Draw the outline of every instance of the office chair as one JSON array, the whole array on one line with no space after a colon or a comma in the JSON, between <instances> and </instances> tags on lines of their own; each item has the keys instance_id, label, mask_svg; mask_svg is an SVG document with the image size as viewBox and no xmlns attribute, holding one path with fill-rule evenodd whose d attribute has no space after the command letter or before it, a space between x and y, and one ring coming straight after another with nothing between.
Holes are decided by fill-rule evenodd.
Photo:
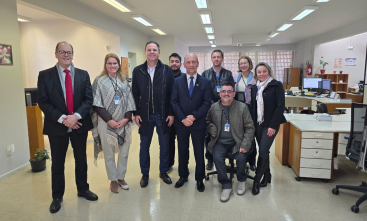
<instances>
[{"instance_id":1,"label":"office chair","mask_svg":"<svg viewBox=\"0 0 367 221\"><path fill-rule=\"evenodd\" d=\"M366 125L367 125L366 119L367 111L367 104L352 103L351 110L351 124L350 135L343 138L348 139L348 142L346 148L346 158L354 162L358 165L356 169L361 170L367 173L367 168L363 168L359 166L364 162L360 162L361 157L361 152L364 154L367 148L365 147L367 129ZM367 183L362 181L362 184L358 186L342 185L335 185L337 186L331 190L334 195L339 195L339 189L345 189L365 193L355 202L357 203L350 208L355 213L359 213L359 205L363 202L367 200ZM366 159L364 165L367 165Z\"/></svg>"},{"instance_id":2,"label":"office chair","mask_svg":"<svg viewBox=\"0 0 367 221\"><path fill-rule=\"evenodd\" d=\"M341 113L328 113L328 112L327 106L323 103L320 103L316 105L317 109L317 112L320 113L327 113L330 115L338 115Z\"/></svg>"}]
</instances>

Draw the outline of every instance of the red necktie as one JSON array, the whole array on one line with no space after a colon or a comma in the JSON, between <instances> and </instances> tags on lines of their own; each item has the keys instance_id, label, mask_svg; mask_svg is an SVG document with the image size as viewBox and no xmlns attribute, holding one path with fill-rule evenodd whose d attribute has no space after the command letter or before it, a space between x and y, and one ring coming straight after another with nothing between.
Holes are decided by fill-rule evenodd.
<instances>
[{"instance_id":1,"label":"red necktie","mask_svg":"<svg viewBox=\"0 0 367 221\"><path fill-rule=\"evenodd\" d=\"M66 103L67 109L69 114L72 114L74 109L73 104L73 95L72 82L70 74L70 71L67 69L65 69L64 72L66 73L65 78L65 87L66 99Z\"/></svg>"}]
</instances>

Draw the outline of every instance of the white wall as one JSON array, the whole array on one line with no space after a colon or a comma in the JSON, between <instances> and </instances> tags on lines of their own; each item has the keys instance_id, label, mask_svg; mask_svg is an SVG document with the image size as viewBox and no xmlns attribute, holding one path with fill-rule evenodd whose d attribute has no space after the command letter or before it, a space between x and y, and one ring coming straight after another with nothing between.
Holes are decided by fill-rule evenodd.
<instances>
[{"instance_id":1,"label":"white wall","mask_svg":"<svg viewBox=\"0 0 367 221\"><path fill-rule=\"evenodd\" d=\"M145 44L148 40L148 36L137 30L96 10L77 1L73 0L34 0L19 0L18 3L44 11L76 22L80 22L86 25L116 34L120 36L120 55L123 57L128 57L128 52L136 53L138 65L145 62L144 49Z\"/></svg>"},{"instance_id":2,"label":"white wall","mask_svg":"<svg viewBox=\"0 0 367 221\"><path fill-rule=\"evenodd\" d=\"M184 63L184 58L188 53L189 55L189 47L183 42L179 39L180 38L175 37L175 52L179 54L180 55L182 59L182 63L183 63ZM181 69L182 72L185 73L186 73L186 69L185 69L183 64L182 64Z\"/></svg>"},{"instance_id":3,"label":"white wall","mask_svg":"<svg viewBox=\"0 0 367 221\"><path fill-rule=\"evenodd\" d=\"M320 73L321 66L319 60L321 59L325 61L329 62L329 64L325 66L325 73L333 73L333 71L337 71L338 74L340 69L344 71L342 72L349 75L348 86L352 86L362 80L364 80L364 74L366 53L367 33L362 35L350 37L330 42L318 45L315 46L314 59L314 63L313 65L314 69L314 73ZM356 66L345 66L345 58L356 58ZM342 68L334 68L335 58L342 58L343 62L342 64ZM354 49L348 51L349 42L351 39L351 46L354 46Z\"/></svg>"},{"instance_id":4,"label":"white wall","mask_svg":"<svg viewBox=\"0 0 367 221\"><path fill-rule=\"evenodd\" d=\"M60 41L66 41L72 44L74 49L74 56L73 61L75 66L88 71L93 82L94 78L101 73L103 66L105 54L114 53L120 56L120 37L117 35L86 26L80 23L66 20L48 20L46 21L35 21L24 23L20 23L20 27L21 47L23 66L24 83L25 87L37 87L37 80L39 71L49 68L55 65L57 61L54 54L56 43ZM106 49L106 45L110 46L110 50Z\"/></svg>"},{"instance_id":5,"label":"white wall","mask_svg":"<svg viewBox=\"0 0 367 221\"><path fill-rule=\"evenodd\" d=\"M16 1L0 0L0 25L1 29L0 42L6 44L12 45L13 61L13 66L0 66L0 74L1 78L0 83L0 99L1 103L0 126L0 180L1 180L23 168L29 166L29 146L25 103L21 56L19 30L17 18L17 14ZM12 144L15 144L15 152L12 156L7 156L5 148Z\"/></svg>"},{"instance_id":6,"label":"white wall","mask_svg":"<svg viewBox=\"0 0 367 221\"><path fill-rule=\"evenodd\" d=\"M169 57L174 51L175 53L175 36L170 35L167 35L163 36L151 36L150 35L149 40L156 41L160 46L160 56L159 58L163 63L168 65L169 63Z\"/></svg>"},{"instance_id":7,"label":"white wall","mask_svg":"<svg viewBox=\"0 0 367 221\"><path fill-rule=\"evenodd\" d=\"M253 46L244 47L232 46L218 46L214 48L210 46L206 46L198 47L200 46L193 47L189 47L190 54L191 53L198 52L211 53L213 50L218 49L222 50L224 52L241 52L260 51L266 51L285 50L296 50L296 44L280 44L276 45L264 45L259 47Z\"/></svg>"}]
</instances>

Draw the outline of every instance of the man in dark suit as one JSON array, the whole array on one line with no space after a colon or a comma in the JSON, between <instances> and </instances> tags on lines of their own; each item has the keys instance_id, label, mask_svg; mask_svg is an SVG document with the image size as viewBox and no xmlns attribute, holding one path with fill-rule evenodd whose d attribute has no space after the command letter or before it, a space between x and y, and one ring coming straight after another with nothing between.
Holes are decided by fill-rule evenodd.
<instances>
[{"instance_id":1,"label":"man in dark suit","mask_svg":"<svg viewBox=\"0 0 367 221\"><path fill-rule=\"evenodd\" d=\"M139 126L140 141L140 164L142 176L140 183L141 187L144 188L149 184L150 158L149 150L155 126L158 137L160 149L160 163L159 168L160 172L159 177L167 184L172 184L171 178L166 174L169 170L169 134L170 126L173 124L174 118L170 103L173 79L174 79L172 69L168 66L164 64L159 60L160 50L159 44L153 40L146 43L145 50L146 62L134 68L133 73L132 86L132 90L136 106L135 117L136 124Z\"/></svg>"},{"instance_id":2,"label":"man in dark suit","mask_svg":"<svg viewBox=\"0 0 367 221\"><path fill-rule=\"evenodd\" d=\"M207 124L205 119L208 111L210 109L212 96L212 89L209 80L196 73L199 64L198 59L194 54L185 55L184 66L187 70L187 74L175 79L173 87L171 102L175 114L176 120L174 123L177 131L179 158L179 174L180 178L175 185L176 189L182 187L188 180L188 157L189 139L191 134L196 164L195 175L195 179L197 182L197 188L199 192L203 192L205 188L203 181L205 177L204 152L204 142Z\"/></svg>"},{"instance_id":3,"label":"man in dark suit","mask_svg":"<svg viewBox=\"0 0 367 221\"><path fill-rule=\"evenodd\" d=\"M45 116L43 133L48 136L50 144L52 161L52 194L53 200L50 206L50 212L55 213L60 210L65 188L64 166L66 154L70 140L72 145L75 162L75 176L78 193L78 195L92 201L98 200L97 195L90 191L87 181L87 167L86 142L89 130L93 128L89 111L92 105L93 97L89 74L85 71L74 67L72 62L73 56L73 49L72 45L66 42L59 42L56 47L55 52L55 56L58 60L57 64L51 68L40 72L38 78L38 103Z\"/></svg>"}]
</instances>

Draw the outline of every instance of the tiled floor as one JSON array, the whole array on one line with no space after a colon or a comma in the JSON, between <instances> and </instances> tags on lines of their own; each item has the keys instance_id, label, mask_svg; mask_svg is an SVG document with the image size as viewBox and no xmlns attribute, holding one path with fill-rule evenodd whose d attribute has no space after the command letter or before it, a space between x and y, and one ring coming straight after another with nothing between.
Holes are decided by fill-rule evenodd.
<instances>
[{"instance_id":1,"label":"tiled floor","mask_svg":"<svg viewBox=\"0 0 367 221\"><path fill-rule=\"evenodd\" d=\"M120 194L114 194L110 192L103 159L98 160L98 167L94 166L93 155L93 142L90 136L88 142L88 161L89 165L88 178L91 190L98 194L99 200L95 202L90 202L76 196L76 189L74 181L74 163L71 146L67 155L65 170L66 182L66 190L61 210L56 214L50 214L48 209L51 202L51 184L50 161L45 172L33 173L27 168L4 180L0 181L0 220L121 220L131 221L135 220L182 221L196 221L267 220L333 220L337 221L354 220L367 220L367 202L361 205L359 214L355 214L349 209L361 194L353 192L341 190L338 196L332 195L331 190L335 184L344 184L359 185L362 180L367 181L367 174L355 170L355 165L343 156L339 156L336 161L338 168L335 172L334 179L326 183L313 179L304 179L300 182L295 181L293 171L286 166L281 166L272 151L271 156L271 168L273 179L270 186L263 188L258 196L251 195L252 182L250 179L246 184L246 193L242 196L233 194L229 202L223 204L219 200L221 188L216 179L205 181L206 189L202 194L197 191L193 173L195 164L193 155L190 159L190 175L189 182L179 189L174 188L174 184L178 180L177 163L174 167L174 170L169 174L174 182L171 186L162 182L158 175L158 156L159 148L156 133L152 141L150 182L147 188L143 189L138 185L141 177L139 163L139 136L135 127L133 134L133 144L131 145L126 180L130 186L129 191L120 190Z\"/></svg>"}]
</instances>

